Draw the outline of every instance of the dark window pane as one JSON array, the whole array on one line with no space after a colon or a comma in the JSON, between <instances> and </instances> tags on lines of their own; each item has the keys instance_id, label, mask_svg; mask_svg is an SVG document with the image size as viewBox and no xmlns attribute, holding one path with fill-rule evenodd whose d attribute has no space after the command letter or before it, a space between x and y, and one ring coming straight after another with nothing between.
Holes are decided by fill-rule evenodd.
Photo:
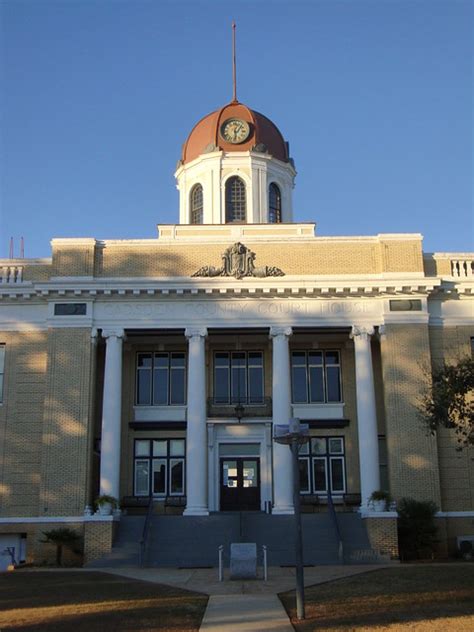
<instances>
[{"instance_id":1,"label":"dark window pane","mask_svg":"<svg viewBox=\"0 0 474 632\"><path fill-rule=\"evenodd\" d=\"M291 356L292 366L306 366L306 353L304 352L292 352Z\"/></svg>"},{"instance_id":2,"label":"dark window pane","mask_svg":"<svg viewBox=\"0 0 474 632\"><path fill-rule=\"evenodd\" d=\"M139 368L144 367L151 368L152 364L152 358L151 354L139 354L137 358L137 365Z\"/></svg>"},{"instance_id":3,"label":"dark window pane","mask_svg":"<svg viewBox=\"0 0 474 632\"><path fill-rule=\"evenodd\" d=\"M175 494L182 494L184 491L184 464L182 460L170 460L170 493Z\"/></svg>"},{"instance_id":4,"label":"dark window pane","mask_svg":"<svg viewBox=\"0 0 474 632\"><path fill-rule=\"evenodd\" d=\"M306 367L294 366L292 370L292 381L293 399L293 403L307 403L307 394L306 371Z\"/></svg>"},{"instance_id":5,"label":"dark window pane","mask_svg":"<svg viewBox=\"0 0 474 632\"><path fill-rule=\"evenodd\" d=\"M155 369L154 374L154 394L153 401L154 405L168 405L168 369Z\"/></svg>"},{"instance_id":6,"label":"dark window pane","mask_svg":"<svg viewBox=\"0 0 474 632\"><path fill-rule=\"evenodd\" d=\"M326 351L325 356L327 366L328 365L337 365L340 363L339 358L339 353L336 351Z\"/></svg>"},{"instance_id":7,"label":"dark window pane","mask_svg":"<svg viewBox=\"0 0 474 632\"><path fill-rule=\"evenodd\" d=\"M312 438L311 441L311 449L313 454L326 454L326 440L325 438L321 438L317 437L319 438Z\"/></svg>"},{"instance_id":8,"label":"dark window pane","mask_svg":"<svg viewBox=\"0 0 474 632\"><path fill-rule=\"evenodd\" d=\"M314 488L316 492L323 492L327 490L326 481L326 459L314 459L313 462L314 484Z\"/></svg>"},{"instance_id":9,"label":"dark window pane","mask_svg":"<svg viewBox=\"0 0 474 632\"><path fill-rule=\"evenodd\" d=\"M185 367L185 354L183 353L172 353L171 356L171 367L174 368L180 368Z\"/></svg>"},{"instance_id":10,"label":"dark window pane","mask_svg":"<svg viewBox=\"0 0 474 632\"><path fill-rule=\"evenodd\" d=\"M344 477L343 460L340 458L331 458L331 486L333 492L344 492Z\"/></svg>"},{"instance_id":11,"label":"dark window pane","mask_svg":"<svg viewBox=\"0 0 474 632\"><path fill-rule=\"evenodd\" d=\"M153 494L166 494L166 461L162 460L158 461L156 459L153 463Z\"/></svg>"},{"instance_id":12,"label":"dark window pane","mask_svg":"<svg viewBox=\"0 0 474 632\"><path fill-rule=\"evenodd\" d=\"M156 368L160 368L167 369L169 360L168 359L168 354L164 353L165 354L155 354L154 359L154 367Z\"/></svg>"},{"instance_id":13,"label":"dark window pane","mask_svg":"<svg viewBox=\"0 0 474 632\"><path fill-rule=\"evenodd\" d=\"M135 460L135 495L142 496L149 496L149 460Z\"/></svg>"},{"instance_id":14,"label":"dark window pane","mask_svg":"<svg viewBox=\"0 0 474 632\"><path fill-rule=\"evenodd\" d=\"M171 383L170 400L170 404L176 405L185 403L185 373L184 369L171 369Z\"/></svg>"},{"instance_id":15,"label":"dark window pane","mask_svg":"<svg viewBox=\"0 0 474 632\"><path fill-rule=\"evenodd\" d=\"M151 370L142 369L138 371L137 380L137 405L151 405Z\"/></svg>"},{"instance_id":16,"label":"dark window pane","mask_svg":"<svg viewBox=\"0 0 474 632\"><path fill-rule=\"evenodd\" d=\"M262 403L264 395L263 392L263 372L262 368L249 368L249 403Z\"/></svg>"},{"instance_id":17,"label":"dark window pane","mask_svg":"<svg viewBox=\"0 0 474 632\"><path fill-rule=\"evenodd\" d=\"M215 373L214 396L216 403L228 403L230 398L229 387L229 368L216 368Z\"/></svg>"},{"instance_id":18,"label":"dark window pane","mask_svg":"<svg viewBox=\"0 0 474 632\"><path fill-rule=\"evenodd\" d=\"M263 367L263 354L260 352L249 352L248 357L248 362L249 366L254 366Z\"/></svg>"},{"instance_id":19,"label":"dark window pane","mask_svg":"<svg viewBox=\"0 0 474 632\"><path fill-rule=\"evenodd\" d=\"M191 213L191 224L203 224L203 190L202 185L198 184L193 187L191 191L190 199Z\"/></svg>"},{"instance_id":20,"label":"dark window pane","mask_svg":"<svg viewBox=\"0 0 474 632\"><path fill-rule=\"evenodd\" d=\"M299 459L299 466L300 488L300 492L306 492L310 491L309 480L309 463L308 459Z\"/></svg>"},{"instance_id":21,"label":"dark window pane","mask_svg":"<svg viewBox=\"0 0 474 632\"><path fill-rule=\"evenodd\" d=\"M342 454L344 453L343 444L343 439L341 438L330 438L328 442L329 444L329 453L332 454Z\"/></svg>"},{"instance_id":22,"label":"dark window pane","mask_svg":"<svg viewBox=\"0 0 474 632\"><path fill-rule=\"evenodd\" d=\"M245 365L235 367L234 365L232 368L232 375L231 379L232 383L232 402L239 402L246 403L246 370Z\"/></svg>"},{"instance_id":23,"label":"dark window pane","mask_svg":"<svg viewBox=\"0 0 474 632\"><path fill-rule=\"evenodd\" d=\"M311 365L318 365L318 366L323 364L323 353L321 352L309 352L308 355L308 363Z\"/></svg>"},{"instance_id":24,"label":"dark window pane","mask_svg":"<svg viewBox=\"0 0 474 632\"><path fill-rule=\"evenodd\" d=\"M282 221L281 214L281 195L279 187L275 183L271 183L269 189L269 223L279 223Z\"/></svg>"},{"instance_id":25,"label":"dark window pane","mask_svg":"<svg viewBox=\"0 0 474 632\"><path fill-rule=\"evenodd\" d=\"M341 401L340 374L339 367L329 366L326 368L327 386L327 402L337 402Z\"/></svg>"},{"instance_id":26,"label":"dark window pane","mask_svg":"<svg viewBox=\"0 0 474 632\"><path fill-rule=\"evenodd\" d=\"M226 181L225 188L226 218L226 222L246 222L246 192L244 182L239 177L235 176L230 178Z\"/></svg>"},{"instance_id":27,"label":"dark window pane","mask_svg":"<svg viewBox=\"0 0 474 632\"><path fill-rule=\"evenodd\" d=\"M323 367L309 367L310 377L310 402L324 402L324 394L323 371Z\"/></svg>"},{"instance_id":28,"label":"dark window pane","mask_svg":"<svg viewBox=\"0 0 474 632\"><path fill-rule=\"evenodd\" d=\"M227 353L216 353L215 356L215 366L218 367L228 367L229 363L229 354Z\"/></svg>"}]
</instances>

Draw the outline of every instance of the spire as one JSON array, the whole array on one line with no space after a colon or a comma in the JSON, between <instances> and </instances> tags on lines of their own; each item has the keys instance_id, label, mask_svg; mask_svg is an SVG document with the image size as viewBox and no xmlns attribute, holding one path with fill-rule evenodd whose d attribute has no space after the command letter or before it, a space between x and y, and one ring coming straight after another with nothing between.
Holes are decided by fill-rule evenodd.
<instances>
[{"instance_id":1,"label":"spire","mask_svg":"<svg viewBox=\"0 0 474 632\"><path fill-rule=\"evenodd\" d=\"M232 101L237 103L237 92L236 69L236 42L235 35L236 25L234 21L232 23L232 54L233 76L233 97Z\"/></svg>"}]
</instances>

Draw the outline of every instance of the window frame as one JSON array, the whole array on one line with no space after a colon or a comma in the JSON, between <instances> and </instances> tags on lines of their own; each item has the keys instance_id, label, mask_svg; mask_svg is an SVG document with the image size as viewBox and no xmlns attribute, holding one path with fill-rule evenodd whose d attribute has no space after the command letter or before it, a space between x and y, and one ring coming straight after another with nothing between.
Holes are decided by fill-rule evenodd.
<instances>
[{"instance_id":1,"label":"window frame","mask_svg":"<svg viewBox=\"0 0 474 632\"><path fill-rule=\"evenodd\" d=\"M345 437L340 435L335 436L311 436L306 449L300 450L299 461L309 461L309 490L300 490L301 495L308 494L312 494L320 496L327 496L329 488L332 496L340 496L347 493L347 473L346 460ZM342 489L333 489L333 480L332 463L339 460L342 464L342 481L343 485ZM315 466L318 461L324 462L325 489L316 489L316 485ZM329 443L333 440L340 441L341 451L331 451ZM314 448L313 440L318 440L318 446L320 440L324 441L324 451L319 451Z\"/></svg>"},{"instance_id":2,"label":"window frame","mask_svg":"<svg viewBox=\"0 0 474 632\"><path fill-rule=\"evenodd\" d=\"M232 175L225 181L224 190L224 197L225 219L225 224L234 223L246 223L247 219L247 187L245 182L239 175ZM237 194L232 189L234 183L240 183L239 200L234 200L234 194ZM244 217L235 217L238 214ZM239 209L236 208L238 201Z\"/></svg>"},{"instance_id":3,"label":"window frame","mask_svg":"<svg viewBox=\"0 0 474 632\"><path fill-rule=\"evenodd\" d=\"M135 374L135 390L134 405L138 407L143 407L148 406L152 407L187 406L187 355L186 351L176 351L136 351ZM155 372L160 371L166 372L167 388L167 403L161 403L155 404ZM150 383L148 403L140 403L138 398L139 392L139 373L143 371L150 371ZM183 371L183 402L173 402L172 379L173 371ZM167 368L155 367L155 358L159 356L164 356L167 355ZM142 356L151 356L151 363L150 367L139 367L139 358ZM179 355L183 357L183 362L182 367L173 367L172 360L174 355Z\"/></svg>"},{"instance_id":4,"label":"window frame","mask_svg":"<svg viewBox=\"0 0 474 632\"><path fill-rule=\"evenodd\" d=\"M293 405L304 405L339 404L343 403L343 394L342 371L341 353L339 349L306 350L304 349L292 349L290 356L291 386L291 396ZM312 373L311 368L316 368L322 366L322 385L324 400L312 400ZM305 401L296 401L295 396L295 387L294 368L304 368L305 374L305 390L306 396ZM335 367L338 369L338 383L340 396L338 400L329 400L328 394L329 392L328 381L328 370ZM319 352L322 357L322 364L310 364L310 354L318 354ZM338 357L338 362L334 364L328 364L326 358L329 353L336 353ZM295 364L293 361L295 354L304 354L304 363Z\"/></svg>"},{"instance_id":5,"label":"window frame","mask_svg":"<svg viewBox=\"0 0 474 632\"><path fill-rule=\"evenodd\" d=\"M190 224L195 225L203 225L204 201L204 194L203 187L201 183L196 183L191 187L189 202L190 200ZM200 194L200 200L199 198L196 204L196 199L197 194ZM196 215L199 214L198 219L200 221L196 221Z\"/></svg>"},{"instance_id":6,"label":"window frame","mask_svg":"<svg viewBox=\"0 0 474 632\"><path fill-rule=\"evenodd\" d=\"M134 496L143 498L151 496L157 499L164 499L169 496L182 497L186 495L186 437L147 438L134 439L133 450L133 486ZM148 463L148 490L147 494L141 494L137 493L137 463ZM154 493L154 480L155 464L165 462L165 492ZM171 470L172 464L176 462L182 462L182 492L171 492L171 486L172 481ZM162 441L166 443L166 454L160 455L154 455L154 441ZM171 441L183 441L183 452L181 455L171 454ZM148 442L148 456L141 455L137 455L137 444L140 442Z\"/></svg>"},{"instance_id":7,"label":"window frame","mask_svg":"<svg viewBox=\"0 0 474 632\"><path fill-rule=\"evenodd\" d=\"M282 223L282 197L280 188L276 182L271 182L269 186L268 199L268 222L274 224ZM276 205L272 206L272 191L276 193ZM274 220L272 215L274 212Z\"/></svg>"},{"instance_id":8,"label":"window frame","mask_svg":"<svg viewBox=\"0 0 474 632\"><path fill-rule=\"evenodd\" d=\"M265 402L265 355L263 350L252 350L215 350L213 354L213 396L212 400L215 405L230 406L240 403L250 406L262 406ZM245 393L243 397L233 399L233 384L234 374L232 362L232 358L234 354L244 354L245 358ZM222 370L222 367L217 368L216 359L218 354L227 354L228 362L226 369L228 374L227 381L227 394L228 396L226 401L218 401L216 395L216 370ZM260 369L261 377L261 399L258 401L250 401L250 370L254 371ZM260 354L261 362L261 367L249 362L249 358L250 354Z\"/></svg>"}]
</instances>

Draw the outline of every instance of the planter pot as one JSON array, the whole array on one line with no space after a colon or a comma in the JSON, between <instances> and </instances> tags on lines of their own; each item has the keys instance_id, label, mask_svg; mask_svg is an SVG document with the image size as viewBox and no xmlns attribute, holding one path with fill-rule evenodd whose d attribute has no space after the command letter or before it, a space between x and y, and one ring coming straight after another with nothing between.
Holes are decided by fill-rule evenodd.
<instances>
[{"instance_id":1,"label":"planter pot","mask_svg":"<svg viewBox=\"0 0 474 632\"><path fill-rule=\"evenodd\" d=\"M112 504L110 503L104 503L98 506L99 515L106 516L111 515L112 513Z\"/></svg>"},{"instance_id":2,"label":"planter pot","mask_svg":"<svg viewBox=\"0 0 474 632\"><path fill-rule=\"evenodd\" d=\"M384 500L375 500L373 501L372 502L373 506L373 510L376 512L384 512L386 509L386 501Z\"/></svg>"}]
</instances>

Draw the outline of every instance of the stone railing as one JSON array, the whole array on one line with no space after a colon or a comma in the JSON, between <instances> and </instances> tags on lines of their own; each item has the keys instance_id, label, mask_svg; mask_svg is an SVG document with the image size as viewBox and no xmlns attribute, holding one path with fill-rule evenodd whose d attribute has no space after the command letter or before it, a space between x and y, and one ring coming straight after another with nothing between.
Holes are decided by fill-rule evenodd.
<instances>
[{"instance_id":1,"label":"stone railing","mask_svg":"<svg viewBox=\"0 0 474 632\"><path fill-rule=\"evenodd\" d=\"M23 266L19 265L0 265L0 284L12 284L21 283L23 280Z\"/></svg>"},{"instance_id":2,"label":"stone railing","mask_svg":"<svg viewBox=\"0 0 474 632\"><path fill-rule=\"evenodd\" d=\"M450 260L451 266L451 273L453 277L460 278L474 278L474 258L456 258Z\"/></svg>"}]
</instances>

